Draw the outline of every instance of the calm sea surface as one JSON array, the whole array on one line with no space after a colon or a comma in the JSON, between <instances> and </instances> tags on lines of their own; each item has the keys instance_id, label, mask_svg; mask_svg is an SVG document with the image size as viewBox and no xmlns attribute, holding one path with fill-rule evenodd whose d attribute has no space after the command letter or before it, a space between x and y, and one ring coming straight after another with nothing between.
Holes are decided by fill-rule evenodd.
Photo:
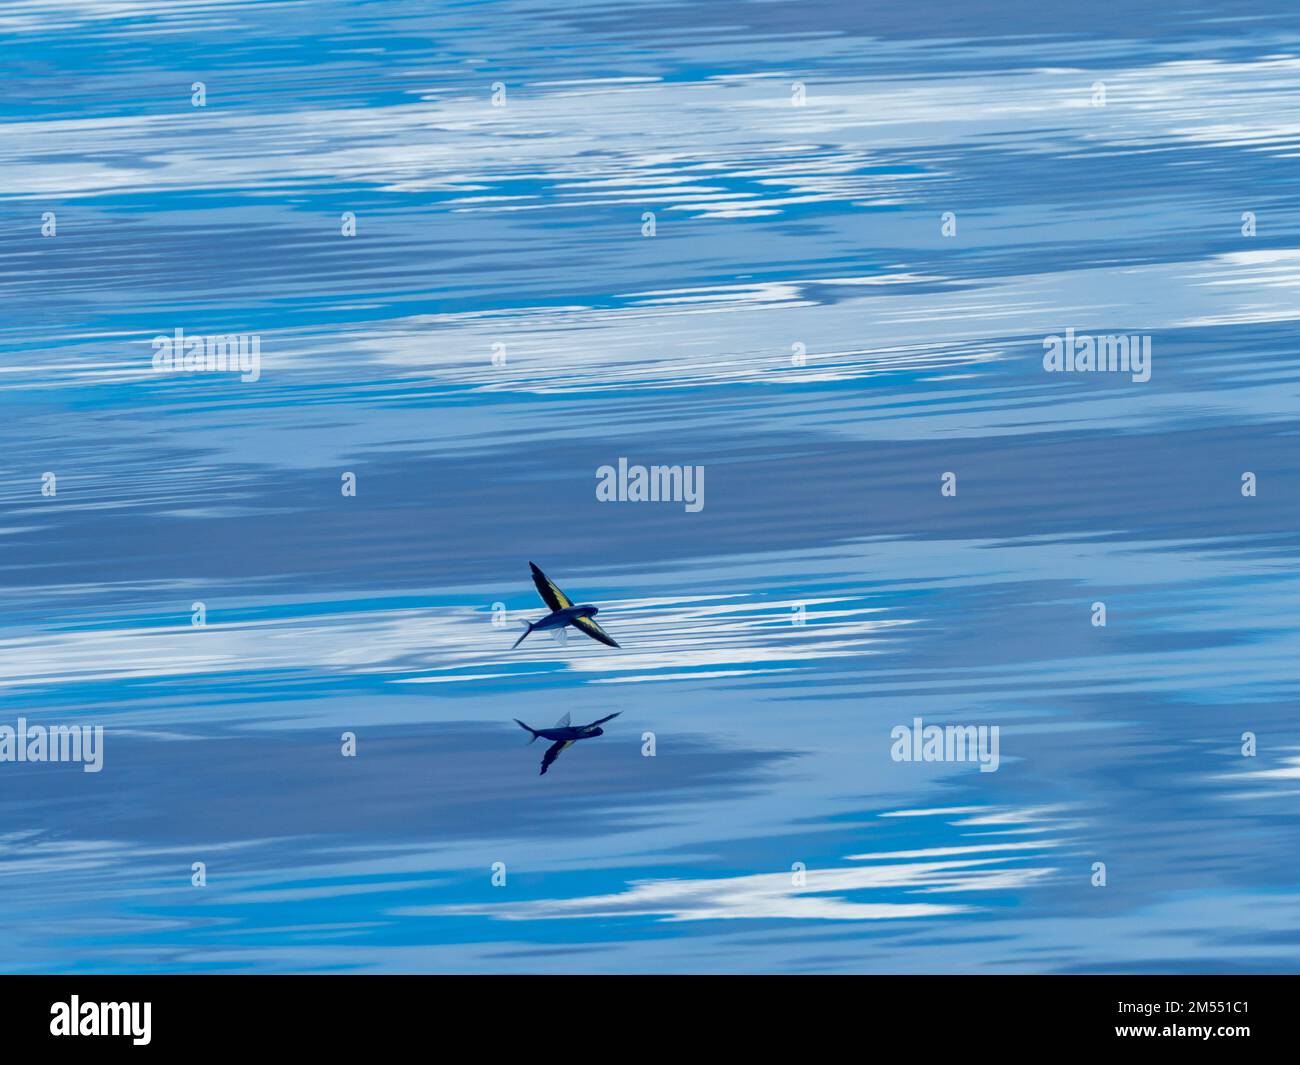
<instances>
[{"instance_id":1,"label":"calm sea surface","mask_svg":"<svg viewBox=\"0 0 1300 1065\"><path fill-rule=\"evenodd\" d=\"M0 725L102 725L103 765L0 762L0 968L6 971L1075 972L1300 970L1300 716L1300 417L1300 12L1289 2L993 4L245 2L21 0L0 6ZM704 507L596 500L597 469L620 461L704 467ZM257 337L257 374L155 372L153 338L176 332ZM1150 375L1044 371L1045 336L1150 336ZM998 727L999 763L895 761L891 729L926 724ZM516 636L544 611L528 576L534 560L623 646ZM542 749L513 723L585 722L621 712L538 776Z\"/></svg>"}]
</instances>

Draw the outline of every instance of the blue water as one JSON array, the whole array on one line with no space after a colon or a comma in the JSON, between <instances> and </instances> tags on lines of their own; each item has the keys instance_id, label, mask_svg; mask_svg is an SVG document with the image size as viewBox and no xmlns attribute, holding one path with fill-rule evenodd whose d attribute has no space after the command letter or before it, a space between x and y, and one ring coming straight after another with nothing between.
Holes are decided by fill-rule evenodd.
<instances>
[{"instance_id":1,"label":"blue water","mask_svg":"<svg viewBox=\"0 0 1300 1065\"><path fill-rule=\"evenodd\" d=\"M1300 11L1283 2L1115 4L489 3L25 0L0 6L0 687L0 723L102 725L104 765L0 763L0 967L6 971L1051 972L1300 971L1300 729L1296 659L1299 642ZM1152 376L1044 372L1043 340L1065 332L1150 336ZM704 505L597 501L597 469L619 461L704 467ZM155 372L152 339L174 333L257 335L261 375ZM914 720L999 728L1000 764L894 761L891 730ZM526 563L536 561L623 645L515 637L542 611ZM514 723L584 722L621 713L538 776L541 751Z\"/></svg>"}]
</instances>

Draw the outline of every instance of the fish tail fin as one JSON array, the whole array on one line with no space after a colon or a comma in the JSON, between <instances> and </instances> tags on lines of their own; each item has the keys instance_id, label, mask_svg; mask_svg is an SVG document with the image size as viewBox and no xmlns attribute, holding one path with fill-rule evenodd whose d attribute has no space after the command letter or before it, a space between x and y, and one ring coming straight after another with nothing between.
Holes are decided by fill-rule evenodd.
<instances>
[{"instance_id":1,"label":"fish tail fin","mask_svg":"<svg viewBox=\"0 0 1300 1065\"><path fill-rule=\"evenodd\" d=\"M530 732L531 734L530 744L538 738L538 733L530 727L518 719L514 719L516 723L520 725L520 727Z\"/></svg>"},{"instance_id":2,"label":"fish tail fin","mask_svg":"<svg viewBox=\"0 0 1300 1065\"><path fill-rule=\"evenodd\" d=\"M533 630L533 626L532 623L521 619L521 624L524 626L525 630L512 647L512 650L518 647Z\"/></svg>"}]
</instances>

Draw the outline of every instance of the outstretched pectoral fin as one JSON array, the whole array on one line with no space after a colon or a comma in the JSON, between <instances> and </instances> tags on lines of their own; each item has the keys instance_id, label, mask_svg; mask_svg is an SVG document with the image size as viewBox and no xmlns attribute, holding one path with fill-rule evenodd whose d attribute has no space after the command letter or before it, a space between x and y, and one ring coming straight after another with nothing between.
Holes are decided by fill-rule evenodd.
<instances>
[{"instance_id":1,"label":"outstretched pectoral fin","mask_svg":"<svg viewBox=\"0 0 1300 1065\"><path fill-rule=\"evenodd\" d=\"M590 637L608 646L618 648L619 646L592 618L585 616L581 616L574 619L572 624Z\"/></svg>"},{"instance_id":2,"label":"outstretched pectoral fin","mask_svg":"<svg viewBox=\"0 0 1300 1065\"><path fill-rule=\"evenodd\" d=\"M541 765L540 775L545 775L550 766L554 763L560 752L570 745L570 741L565 741L561 740L554 743L547 750L544 755Z\"/></svg>"},{"instance_id":3,"label":"outstretched pectoral fin","mask_svg":"<svg viewBox=\"0 0 1300 1065\"><path fill-rule=\"evenodd\" d=\"M541 597L552 611L563 610L573 605L572 601L533 563L529 563L534 582Z\"/></svg>"}]
</instances>

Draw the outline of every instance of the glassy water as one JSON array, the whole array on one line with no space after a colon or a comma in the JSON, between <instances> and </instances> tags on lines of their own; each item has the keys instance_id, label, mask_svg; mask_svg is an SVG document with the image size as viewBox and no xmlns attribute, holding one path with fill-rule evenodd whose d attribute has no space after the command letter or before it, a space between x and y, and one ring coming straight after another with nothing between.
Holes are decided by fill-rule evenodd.
<instances>
[{"instance_id":1,"label":"glassy water","mask_svg":"<svg viewBox=\"0 0 1300 1065\"><path fill-rule=\"evenodd\" d=\"M1073 972L1299 970L1298 492L1296 319L1300 319L1300 12L1280 2L1081 5L674 3L23 2L0 8L0 391L0 726L102 725L102 764L0 762L0 965L7 971ZM619 462L703 467L701 502L601 502L598 471ZM1046 371L1045 337L1149 336L1146 373ZM155 370L156 337L256 337L260 361L242 373ZM622 645L516 637L545 611L528 576L533 560ZM996 771L969 761L896 760L915 721L998 730ZM522 730L617 713L603 733L564 750L545 776Z\"/></svg>"}]
</instances>

